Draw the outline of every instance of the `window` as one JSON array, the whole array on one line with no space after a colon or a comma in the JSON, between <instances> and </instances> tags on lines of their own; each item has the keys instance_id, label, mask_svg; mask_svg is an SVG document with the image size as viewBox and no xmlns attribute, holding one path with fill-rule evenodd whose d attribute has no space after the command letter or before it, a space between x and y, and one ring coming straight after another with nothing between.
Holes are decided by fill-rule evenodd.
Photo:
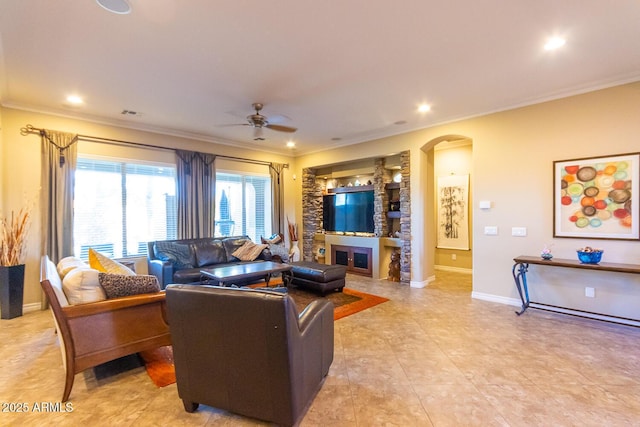
<instances>
[{"instance_id":1,"label":"window","mask_svg":"<svg viewBox=\"0 0 640 427\"><path fill-rule=\"evenodd\" d=\"M75 254L85 260L88 256L87 249L91 247L112 257L143 256L147 255L147 241L176 239L177 217L175 198L176 188L175 167L171 165L163 165L143 163L132 163L128 160L79 158L75 176L74 224L74 234Z\"/></svg>"},{"instance_id":2,"label":"window","mask_svg":"<svg viewBox=\"0 0 640 427\"><path fill-rule=\"evenodd\" d=\"M216 176L216 207L215 236L247 235L255 242L259 242L261 236L271 236L271 218L272 212L271 179L267 176L242 174L237 174L218 172Z\"/></svg>"}]
</instances>

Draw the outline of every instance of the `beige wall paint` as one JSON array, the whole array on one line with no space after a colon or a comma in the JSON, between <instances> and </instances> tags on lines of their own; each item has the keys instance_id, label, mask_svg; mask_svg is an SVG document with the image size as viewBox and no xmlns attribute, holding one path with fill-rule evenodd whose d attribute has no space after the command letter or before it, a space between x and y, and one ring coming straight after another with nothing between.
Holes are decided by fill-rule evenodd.
<instances>
[{"instance_id":1,"label":"beige wall paint","mask_svg":"<svg viewBox=\"0 0 640 427\"><path fill-rule=\"evenodd\" d=\"M405 150L411 152L412 244L412 285L425 285L434 276L434 246L433 191L428 183L433 180L434 161L430 156L430 144L447 135L463 135L473 141L471 185L473 200L490 200L493 208L484 212L473 206L473 296L512 304L518 299L511 274L512 257L523 254L537 255L544 245L551 245L555 256L574 259L576 248L594 243L584 239L553 239L552 234L552 161L639 151L637 140L640 130L640 83L634 83L540 104L446 124L405 134L290 159L197 141L117 128L68 119L7 109L0 110L2 117L2 204L8 208L20 207L24 192L35 193L39 186L39 137L21 137L18 129L28 123L41 127L112 138L145 142L172 147L178 144L184 148L273 161L289 162L292 166L286 177L285 211L301 225L301 173L304 168L385 156ZM540 301L592 311L601 311L604 306L610 314L638 318L637 309L640 305L640 278L632 275L612 275L571 270L530 267L532 295ZM596 243L605 249L604 259L611 262L640 263L640 242L604 240ZM39 232L30 234L25 303L39 301L40 296L38 284ZM527 227L527 237L512 237L509 232L513 226ZM498 236L486 236L481 232L487 224L499 227ZM596 287L596 298L584 298L584 286Z\"/></svg>"},{"instance_id":2,"label":"beige wall paint","mask_svg":"<svg viewBox=\"0 0 640 427\"><path fill-rule=\"evenodd\" d=\"M638 137L640 130L640 81L572 97L456 122L365 143L300 157L297 163L298 168L330 164L337 159L344 161L360 159L365 151L368 157L377 157L403 150L411 150L412 245L412 283L422 283L428 279L432 270L433 246L429 243L433 236L429 229L429 203L422 202L425 190L422 184L429 175L429 171L415 169L434 167L421 156L421 148L445 135L463 135L473 141L471 186L473 200L490 200L493 208L483 212L473 205L473 296L514 304L518 298L511 273L514 257L522 254L537 255L545 245L552 245L556 257L575 259L575 248L595 243L587 239L554 239L552 209L552 161L638 151ZM585 272L531 267L532 277L531 285L540 301L591 311L606 311L614 315L638 318L637 309L640 305L640 277L632 275L607 275ZM640 260L640 243L636 241L620 241L607 240L597 242L605 251L604 261L639 264ZM527 237L511 237L511 227L527 227ZM487 225L498 226L498 236L485 236L482 232ZM596 298L585 298L584 286L596 287ZM565 280L550 280L557 275ZM295 212L302 212L298 205Z\"/></svg>"},{"instance_id":3,"label":"beige wall paint","mask_svg":"<svg viewBox=\"0 0 640 427\"><path fill-rule=\"evenodd\" d=\"M437 178L452 175L469 175L471 180L472 162L472 146L471 141L466 140L452 143L439 143L434 150L434 175L437 183ZM472 267L472 250L462 250L439 248L435 247L435 264L440 267L456 270L471 271ZM468 222L470 235L469 239L471 249L473 242L473 229L472 225L473 213L473 190L470 184L469 189L469 198L467 201L469 209L465 218ZM437 208L437 193L432 206ZM445 149L440 147L446 145ZM452 258L455 254L455 260Z\"/></svg>"},{"instance_id":4,"label":"beige wall paint","mask_svg":"<svg viewBox=\"0 0 640 427\"><path fill-rule=\"evenodd\" d=\"M0 215L4 215L3 205L4 193L3 188L4 188L3 184L4 180L4 160L7 156L4 150L4 142L2 129L3 129L2 113L2 109L0 107Z\"/></svg>"},{"instance_id":5,"label":"beige wall paint","mask_svg":"<svg viewBox=\"0 0 640 427\"><path fill-rule=\"evenodd\" d=\"M294 164L295 160L291 157L190 139L116 127L68 118L6 108L0 108L2 123L0 138L2 157L0 164L2 175L0 190L0 205L9 210L18 209L24 204L25 196L33 201L38 201L40 189L40 139L39 135L20 136L20 128L28 124L38 127L106 138L150 144L170 148L178 148L244 158L273 162ZM41 230L39 209L34 209L28 241L24 301L25 305L32 305L41 303L41 293L39 283L39 267L41 252ZM162 151L84 142L80 142L79 151L93 155L137 159L154 162L174 163L174 155L172 151ZM285 172L285 212L293 217L294 211L293 181L291 169ZM232 162L224 162L224 169L233 169Z\"/></svg>"}]
</instances>

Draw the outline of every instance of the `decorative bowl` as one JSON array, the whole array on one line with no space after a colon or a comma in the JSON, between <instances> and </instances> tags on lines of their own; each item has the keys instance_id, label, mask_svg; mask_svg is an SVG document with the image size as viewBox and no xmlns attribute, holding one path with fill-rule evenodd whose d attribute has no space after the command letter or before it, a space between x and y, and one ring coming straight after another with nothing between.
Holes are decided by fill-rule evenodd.
<instances>
[{"instance_id":1,"label":"decorative bowl","mask_svg":"<svg viewBox=\"0 0 640 427\"><path fill-rule=\"evenodd\" d=\"M578 258L581 263L588 264L598 264L601 260L603 252L602 250L596 251L582 251L578 250L577 252Z\"/></svg>"}]
</instances>

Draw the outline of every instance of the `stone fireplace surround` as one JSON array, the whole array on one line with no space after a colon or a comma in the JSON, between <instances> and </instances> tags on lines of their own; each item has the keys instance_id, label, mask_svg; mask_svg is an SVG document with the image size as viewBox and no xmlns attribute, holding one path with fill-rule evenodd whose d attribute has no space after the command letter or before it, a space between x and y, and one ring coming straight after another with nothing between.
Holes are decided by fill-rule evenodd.
<instances>
[{"instance_id":1,"label":"stone fireplace surround","mask_svg":"<svg viewBox=\"0 0 640 427\"><path fill-rule=\"evenodd\" d=\"M387 239L390 225L387 215L389 208L389 197L384 185L392 182L391 171L385 168L385 158L376 159L373 173L375 237L357 237L363 246L372 247L387 248L400 247L400 283L409 285L411 278L411 226L410 217L411 213L410 198L410 154L408 150L400 154L400 166L401 180L399 184L400 214L400 233L398 239ZM302 179L302 204L303 208L302 219L303 231L301 236L303 241L303 260L314 261L318 244L324 246L323 238L318 239L317 235L323 232L322 227L322 212L323 208L322 197L325 190L323 180L317 177L317 168L304 168ZM391 249L379 251L380 256L374 258L374 278L384 277ZM341 235L327 234L329 243L341 240ZM362 239L374 239L379 242L368 242ZM348 236L344 236L346 241L352 240ZM327 256L327 262L331 259Z\"/></svg>"}]
</instances>

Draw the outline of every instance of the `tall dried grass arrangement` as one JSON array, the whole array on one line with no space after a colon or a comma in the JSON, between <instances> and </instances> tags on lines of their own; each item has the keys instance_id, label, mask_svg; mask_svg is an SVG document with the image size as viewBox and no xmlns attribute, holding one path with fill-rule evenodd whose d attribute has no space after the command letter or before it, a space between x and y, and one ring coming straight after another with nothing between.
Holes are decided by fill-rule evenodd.
<instances>
[{"instance_id":1,"label":"tall dried grass arrangement","mask_svg":"<svg viewBox=\"0 0 640 427\"><path fill-rule=\"evenodd\" d=\"M28 208L22 208L16 216L12 210L10 219L4 217L0 218L0 266L13 266L21 264L26 250L26 240L29 224L30 214Z\"/></svg>"},{"instance_id":2,"label":"tall dried grass arrangement","mask_svg":"<svg viewBox=\"0 0 640 427\"><path fill-rule=\"evenodd\" d=\"M288 229L290 240L291 241L298 241L298 231L297 224L293 223L292 224L287 216L287 218Z\"/></svg>"}]
</instances>

